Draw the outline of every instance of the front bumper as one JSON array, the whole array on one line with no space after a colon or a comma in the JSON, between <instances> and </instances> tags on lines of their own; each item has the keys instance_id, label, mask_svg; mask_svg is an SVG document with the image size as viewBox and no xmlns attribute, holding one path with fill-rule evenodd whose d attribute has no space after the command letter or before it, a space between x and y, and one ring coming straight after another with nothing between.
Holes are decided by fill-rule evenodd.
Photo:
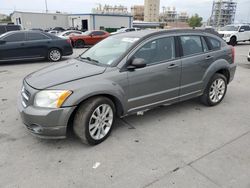
<instances>
[{"instance_id":1,"label":"front bumper","mask_svg":"<svg viewBox=\"0 0 250 188\"><path fill-rule=\"evenodd\" d=\"M23 102L23 99L20 93L20 97L18 99L18 109L23 122L26 126L26 127L32 134L42 138L53 139L59 139L64 138L66 137L67 127L69 120L70 117L72 113L76 107L75 106L71 107L60 108L58 109L42 108L36 107L29 103L26 107Z\"/></svg>"},{"instance_id":2,"label":"front bumper","mask_svg":"<svg viewBox=\"0 0 250 188\"><path fill-rule=\"evenodd\" d=\"M232 37L223 37L223 40L227 43L231 42L230 41L230 38Z\"/></svg>"}]
</instances>

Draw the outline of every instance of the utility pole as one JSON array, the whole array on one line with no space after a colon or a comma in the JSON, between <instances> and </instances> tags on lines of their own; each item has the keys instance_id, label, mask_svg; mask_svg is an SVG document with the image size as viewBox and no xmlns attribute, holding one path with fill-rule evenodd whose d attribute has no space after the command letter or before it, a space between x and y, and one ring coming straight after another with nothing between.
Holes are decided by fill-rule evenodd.
<instances>
[{"instance_id":1,"label":"utility pole","mask_svg":"<svg viewBox=\"0 0 250 188\"><path fill-rule=\"evenodd\" d=\"M48 13L47 0L45 0L46 13Z\"/></svg>"}]
</instances>

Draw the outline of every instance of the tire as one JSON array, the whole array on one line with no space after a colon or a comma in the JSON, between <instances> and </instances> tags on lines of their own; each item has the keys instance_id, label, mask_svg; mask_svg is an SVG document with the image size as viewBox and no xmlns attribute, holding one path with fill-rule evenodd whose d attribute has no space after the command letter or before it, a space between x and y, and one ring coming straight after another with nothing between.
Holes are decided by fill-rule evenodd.
<instances>
[{"instance_id":1,"label":"tire","mask_svg":"<svg viewBox=\"0 0 250 188\"><path fill-rule=\"evenodd\" d=\"M229 44L233 46L237 45L237 40L235 36L234 36L230 38Z\"/></svg>"},{"instance_id":2,"label":"tire","mask_svg":"<svg viewBox=\"0 0 250 188\"><path fill-rule=\"evenodd\" d=\"M62 54L60 50L56 48L53 48L49 50L48 53L48 60L52 62L57 62L61 60L62 56Z\"/></svg>"},{"instance_id":3,"label":"tire","mask_svg":"<svg viewBox=\"0 0 250 188\"><path fill-rule=\"evenodd\" d=\"M78 40L74 42L76 43L73 45L77 48L83 48L85 46L85 42L82 40Z\"/></svg>"},{"instance_id":4,"label":"tire","mask_svg":"<svg viewBox=\"0 0 250 188\"><path fill-rule=\"evenodd\" d=\"M216 73L210 80L205 90L203 95L201 97L201 102L207 106L213 106L217 105L224 99L227 89L227 80L225 76L221 74ZM218 87L220 84L220 83L222 84L221 87ZM217 85L217 87L216 86L214 85ZM217 84L218 82L218 86ZM225 89L222 89L223 88Z\"/></svg>"},{"instance_id":5,"label":"tire","mask_svg":"<svg viewBox=\"0 0 250 188\"><path fill-rule=\"evenodd\" d=\"M91 145L95 145L99 144L108 138L112 130L115 118L115 107L113 102L109 99L105 97L94 97L82 103L78 109L75 115L73 126L74 133L80 138L83 143ZM106 117L104 114L103 110L107 112ZM100 114L98 117L98 110L96 109L99 109ZM109 114L108 112L107 114L109 108Z\"/></svg>"}]
</instances>

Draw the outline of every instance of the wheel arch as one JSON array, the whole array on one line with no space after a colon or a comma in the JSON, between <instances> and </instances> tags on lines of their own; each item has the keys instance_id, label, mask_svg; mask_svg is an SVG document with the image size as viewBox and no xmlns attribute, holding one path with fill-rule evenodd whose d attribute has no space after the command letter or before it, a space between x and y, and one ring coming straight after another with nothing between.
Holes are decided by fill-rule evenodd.
<instances>
[{"instance_id":1,"label":"wheel arch","mask_svg":"<svg viewBox=\"0 0 250 188\"><path fill-rule=\"evenodd\" d=\"M122 103L119 98L111 94L104 93L102 94L97 94L91 95L81 100L77 105L77 106L71 114L68 120L67 125L67 134L73 127L73 123L75 115L77 111L81 105L82 104L86 101L92 98L99 97L106 97L110 99L114 104L116 109L116 113L118 117L122 116L124 113L124 105L123 107Z\"/></svg>"}]
</instances>

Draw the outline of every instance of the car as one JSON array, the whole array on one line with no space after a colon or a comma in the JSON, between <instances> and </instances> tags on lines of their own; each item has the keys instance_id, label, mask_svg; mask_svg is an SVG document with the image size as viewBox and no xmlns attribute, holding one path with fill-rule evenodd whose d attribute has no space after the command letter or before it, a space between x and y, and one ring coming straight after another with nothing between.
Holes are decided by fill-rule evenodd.
<instances>
[{"instance_id":1,"label":"car","mask_svg":"<svg viewBox=\"0 0 250 188\"><path fill-rule=\"evenodd\" d=\"M69 37L72 42L72 44L74 47L81 48L85 47L85 45L93 45L108 37L110 34L108 32L100 30L97 30L93 31L87 31L85 32L81 35L77 35L71 36Z\"/></svg>"},{"instance_id":2,"label":"car","mask_svg":"<svg viewBox=\"0 0 250 188\"><path fill-rule=\"evenodd\" d=\"M122 28L120 29L115 32L109 33L112 35L126 32L138 31L142 30L139 28Z\"/></svg>"},{"instance_id":3,"label":"car","mask_svg":"<svg viewBox=\"0 0 250 188\"><path fill-rule=\"evenodd\" d=\"M233 46L237 45L238 42L241 42L250 41L250 25L246 24L240 24L236 25L228 25L224 27L219 31L218 31L222 38L229 44Z\"/></svg>"},{"instance_id":4,"label":"car","mask_svg":"<svg viewBox=\"0 0 250 188\"><path fill-rule=\"evenodd\" d=\"M250 63L250 51L249 49L248 57L247 58Z\"/></svg>"},{"instance_id":5,"label":"car","mask_svg":"<svg viewBox=\"0 0 250 188\"><path fill-rule=\"evenodd\" d=\"M64 56L71 55L73 52L70 40L62 39L56 36L52 35L48 33L37 31L12 31L4 34L0 35L0 62L17 61L29 60L42 59L46 58L53 62L61 60L61 57Z\"/></svg>"},{"instance_id":6,"label":"car","mask_svg":"<svg viewBox=\"0 0 250 188\"><path fill-rule=\"evenodd\" d=\"M225 96L228 84L233 80L236 68L234 61L235 53L233 47L228 45L218 36L197 30L144 30L146 31L131 32L110 36L89 49L77 58L48 67L33 73L24 78L21 93L19 97L18 107L23 121L29 131L33 134L43 138L65 138L67 132L73 124L73 130L83 143L94 145L101 143L110 135L114 124L115 118L143 112L159 106L172 104L194 98L199 97L206 106L214 106L219 104Z\"/></svg>"},{"instance_id":7,"label":"car","mask_svg":"<svg viewBox=\"0 0 250 188\"><path fill-rule=\"evenodd\" d=\"M47 32L54 35L58 35L60 32L56 30L50 30Z\"/></svg>"},{"instance_id":8,"label":"car","mask_svg":"<svg viewBox=\"0 0 250 188\"><path fill-rule=\"evenodd\" d=\"M83 32L76 30L68 30L57 34L58 37L66 39L69 39L70 36L81 35L83 34Z\"/></svg>"},{"instance_id":9,"label":"car","mask_svg":"<svg viewBox=\"0 0 250 188\"><path fill-rule=\"evenodd\" d=\"M21 26L19 25L0 25L0 35L10 31L16 31L21 30Z\"/></svg>"},{"instance_id":10,"label":"car","mask_svg":"<svg viewBox=\"0 0 250 188\"><path fill-rule=\"evenodd\" d=\"M61 32L65 31L65 29L61 27L56 27L52 29L52 30L56 31Z\"/></svg>"},{"instance_id":11,"label":"car","mask_svg":"<svg viewBox=\"0 0 250 188\"><path fill-rule=\"evenodd\" d=\"M39 31L43 32L44 30L40 28L33 28L29 30L35 31Z\"/></svg>"}]
</instances>

